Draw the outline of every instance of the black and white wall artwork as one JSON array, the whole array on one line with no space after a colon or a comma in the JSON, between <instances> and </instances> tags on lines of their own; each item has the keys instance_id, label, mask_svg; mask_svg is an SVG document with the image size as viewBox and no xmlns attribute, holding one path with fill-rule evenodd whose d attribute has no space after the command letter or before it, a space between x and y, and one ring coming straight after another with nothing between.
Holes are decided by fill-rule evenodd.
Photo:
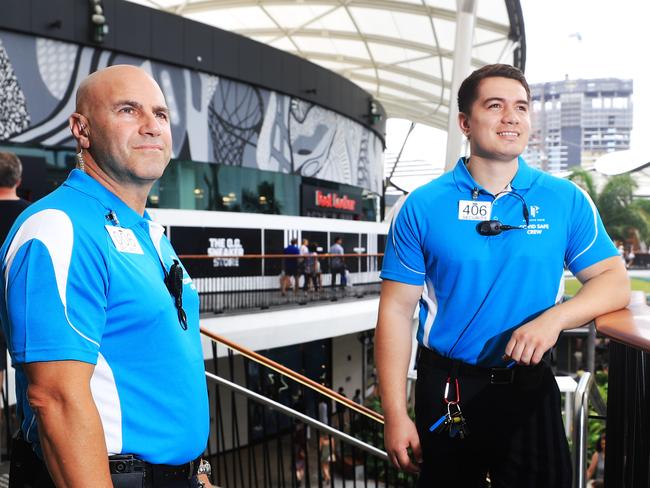
<instances>
[{"instance_id":1,"label":"black and white wall artwork","mask_svg":"<svg viewBox=\"0 0 650 488\"><path fill-rule=\"evenodd\" d=\"M223 164L307 176L357 186L381 194L383 153L381 140L370 130L348 118L314 104L279 93L193 70L147 60L106 50L4 31L0 31L0 140L47 147L68 147L74 150L75 145L68 128L68 117L74 111L76 87L88 74L109 65L130 64L142 67L156 79L163 91L170 109L174 144L173 158Z\"/></svg>"}]
</instances>

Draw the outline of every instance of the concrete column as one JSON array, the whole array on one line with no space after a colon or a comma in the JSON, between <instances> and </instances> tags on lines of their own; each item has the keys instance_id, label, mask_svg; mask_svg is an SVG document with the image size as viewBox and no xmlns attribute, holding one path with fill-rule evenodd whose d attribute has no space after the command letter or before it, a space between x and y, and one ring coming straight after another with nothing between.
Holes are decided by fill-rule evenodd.
<instances>
[{"instance_id":1,"label":"concrete column","mask_svg":"<svg viewBox=\"0 0 650 488\"><path fill-rule=\"evenodd\" d=\"M445 171L452 169L461 154L464 136L459 130L457 122L458 115L457 98L458 89L462 81L470 73L474 30L476 17L476 7L478 0L457 0L457 13L455 42L451 88L451 97L449 111L447 144L445 166Z\"/></svg>"}]
</instances>

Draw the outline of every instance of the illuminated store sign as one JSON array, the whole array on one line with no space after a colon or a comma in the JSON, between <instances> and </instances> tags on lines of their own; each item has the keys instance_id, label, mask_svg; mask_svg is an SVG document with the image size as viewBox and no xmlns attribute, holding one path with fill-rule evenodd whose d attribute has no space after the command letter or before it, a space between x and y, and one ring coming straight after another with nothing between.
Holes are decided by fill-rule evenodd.
<instances>
[{"instance_id":1,"label":"illuminated store sign","mask_svg":"<svg viewBox=\"0 0 650 488\"><path fill-rule=\"evenodd\" d=\"M214 256L213 263L213 267L239 267L239 259L235 258L228 258L228 256L242 256L245 254L244 249L239 238L213 238L208 238L209 246L207 249L207 255Z\"/></svg>"},{"instance_id":2,"label":"illuminated store sign","mask_svg":"<svg viewBox=\"0 0 650 488\"><path fill-rule=\"evenodd\" d=\"M353 188L334 189L318 187L307 184L301 184L302 204L302 215L316 217L344 218L351 219L359 218L362 212L362 196L361 189L357 190Z\"/></svg>"},{"instance_id":3,"label":"illuminated store sign","mask_svg":"<svg viewBox=\"0 0 650 488\"><path fill-rule=\"evenodd\" d=\"M331 208L350 211L354 212L357 204L357 200L350 199L347 195L343 194L342 196L336 193L325 193L319 190L315 191L315 203L317 207Z\"/></svg>"},{"instance_id":4,"label":"illuminated store sign","mask_svg":"<svg viewBox=\"0 0 650 488\"><path fill-rule=\"evenodd\" d=\"M231 228L176 227L172 226L170 232L171 241L178 254L211 256L213 259L187 259L182 262L192 278L207 277L238 276L258 276L262 274L261 260L253 259L239 259L245 254L261 254L262 250L261 244L262 234L261 229Z\"/></svg>"}]
</instances>

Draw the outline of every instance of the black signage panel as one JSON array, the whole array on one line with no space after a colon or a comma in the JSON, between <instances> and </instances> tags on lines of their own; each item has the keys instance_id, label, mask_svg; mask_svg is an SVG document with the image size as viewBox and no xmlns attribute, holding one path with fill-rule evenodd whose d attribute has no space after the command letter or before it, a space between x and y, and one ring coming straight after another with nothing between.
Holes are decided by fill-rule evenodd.
<instances>
[{"instance_id":1,"label":"black signage panel","mask_svg":"<svg viewBox=\"0 0 650 488\"><path fill-rule=\"evenodd\" d=\"M240 258L244 255L261 254L261 229L183 227L171 227L171 242L178 255L197 255L210 256L210 258L193 259L187 258L182 261L189 274L193 277L261 276L261 258Z\"/></svg>"},{"instance_id":2,"label":"black signage panel","mask_svg":"<svg viewBox=\"0 0 650 488\"><path fill-rule=\"evenodd\" d=\"M385 253L385 249L386 245L387 235L383 234L379 234L377 237L377 245L378 253L383 254ZM378 268L381 270L383 262L383 257L378 258Z\"/></svg>"},{"instance_id":3,"label":"black signage panel","mask_svg":"<svg viewBox=\"0 0 650 488\"><path fill-rule=\"evenodd\" d=\"M264 231L265 255L274 254L283 254L284 248L284 230L279 230L267 229ZM264 271L266 276L277 275L281 274L283 261L281 258L267 258L265 261L265 267Z\"/></svg>"},{"instance_id":4,"label":"black signage panel","mask_svg":"<svg viewBox=\"0 0 650 488\"><path fill-rule=\"evenodd\" d=\"M303 183L301 186L301 215L305 216L318 217L352 219L359 219L362 213L362 207L363 201L361 189L346 188L345 190L338 190L330 188L324 188Z\"/></svg>"},{"instance_id":5,"label":"black signage panel","mask_svg":"<svg viewBox=\"0 0 650 488\"><path fill-rule=\"evenodd\" d=\"M54 189L48 186L47 168L45 159L40 157L20 155L19 157L21 161L23 169L21 186L18 189L18 195L28 201L33 202L48 194L48 193ZM64 180L67 176L69 170L65 170Z\"/></svg>"}]
</instances>

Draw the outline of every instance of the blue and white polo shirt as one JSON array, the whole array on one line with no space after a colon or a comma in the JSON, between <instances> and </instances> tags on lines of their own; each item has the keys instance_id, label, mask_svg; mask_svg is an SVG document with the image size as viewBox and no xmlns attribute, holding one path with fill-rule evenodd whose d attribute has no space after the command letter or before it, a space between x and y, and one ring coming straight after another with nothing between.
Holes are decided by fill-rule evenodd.
<instances>
[{"instance_id":1,"label":"blue and white polo shirt","mask_svg":"<svg viewBox=\"0 0 650 488\"><path fill-rule=\"evenodd\" d=\"M196 458L205 449L209 430L208 400L199 330L198 295L190 278L184 270L183 305L187 314L188 330L182 330L173 298L164 284L163 264L167 271L177 257L161 226L151 221L147 214L140 216L101 184L81 171L74 170L60 188L31 206L18 218L0 252L0 316L16 371L16 393L24 420L21 427L26 438L39 451L38 425L26 399L27 379L22 366L26 363L46 361L75 360L96 365L90 387L102 421L108 454L131 453L151 463L181 464Z\"/></svg>"},{"instance_id":2,"label":"blue and white polo shirt","mask_svg":"<svg viewBox=\"0 0 650 488\"><path fill-rule=\"evenodd\" d=\"M604 259L618 255L615 247L606 233L595 206L585 192L568 180L560 179L529 167L521 157L518 161L518 170L507 192L496 197L475 182L461 157L454 170L411 192L393 219L388 236L381 278L424 287L421 297L417 338L420 344L448 357L483 366L502 366L505 347L513 331L557 303L563 296L563 272L566 265L574 274ZM476 231L478 220L468 220L469 208L479 214L480 202L491 202L480 212L489 214L479 218L491 218L504 224L523 227L494 236L483 236ZM524 201L529 213L529 226L525 222L523 208Z\"/></svg>"}]
</instances>

